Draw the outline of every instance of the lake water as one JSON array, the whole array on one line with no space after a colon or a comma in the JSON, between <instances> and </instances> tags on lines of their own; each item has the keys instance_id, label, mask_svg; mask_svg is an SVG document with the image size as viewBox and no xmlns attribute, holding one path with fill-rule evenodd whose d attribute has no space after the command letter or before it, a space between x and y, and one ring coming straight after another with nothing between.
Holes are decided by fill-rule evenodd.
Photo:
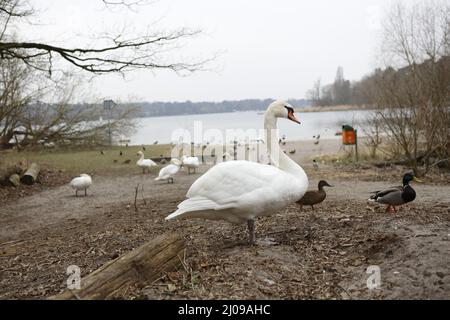
<instances>
[{"instance_id":1,"label":"lake water","mask_svg":"<svg viewBox=\"0 0 450 320\"><path fill-rule=\"evenodd\" d=\"M125 139L130 139L130 145L152 144L156 141L161 144L180 141L179 135L184 135L184 142L192 141L191 139L197 143L209 141L214 142L211 136L217 136L220 132L226 141L230 141L233 139L227 130L238 129L259 132L263 127L264 114L260 112L252 111L240 112L213 114L205 114L172 116L141 118L137 120L138 124L137 131L129 137L122 137ZM362 125L369 115L370 111L365 110L351 111L316 112L310 112L306 113L296 112L297 117L301 122L301 126L287 120L279 119L278 124L280 131L280 136L285 135L287 140L308 140L313 139L313 136L320 134L321 138L328 139L340 138L335 136L336 132L341 130L343 124L349 124L355 126L359 131L359 135L363 135L363 131L360 126Z\"/></svg>"}]
</instances>

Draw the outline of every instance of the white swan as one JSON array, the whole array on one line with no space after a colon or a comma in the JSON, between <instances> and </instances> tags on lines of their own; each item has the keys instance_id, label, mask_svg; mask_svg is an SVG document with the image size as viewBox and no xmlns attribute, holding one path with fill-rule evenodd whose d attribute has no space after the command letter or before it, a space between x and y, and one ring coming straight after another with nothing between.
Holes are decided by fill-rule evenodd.
<instances>
[{"instance_id":1,"label":"white swan","mask_svg":"<svg viewBox=\"0 0 450 320\"><path fill-rule=\"evenodd\" d=\"M272 214L303 197L308 187L308 177L302 168L281 151L278 145L278 139L273 140L273 133L276 128L277 118L287 118L297 123L292 106L283 101L276 101L269 106L265 114L264 126L266 130L266 139L268 151L272 163L278 166L267 165L246 161L234 161L221 163L215 166L193 183L187 194L187 199L178 205L178 210L167 216L166 220L177 218L201 218L215 220L219 219L234 223L242 223L247 222L248 226L250 243L255 244L254 219L258 217Z\"/></svg>"},{"instance_id":2,"label":"white swan","mask_svg":"<svg viewBox=\"0 0 450 320\"><path fill-rule=\"evenodd\" d=\"M200 163L198 157L189 157L185 155L183 155L181 159L183 166L187 167L188 171L188 174L192 173L191 172L191 170L192 168L195 174L196 170L200 165Z\"/></svg>"},{"instance_id":3,"label":"white swan","mask_svg":"<svg viewBox=\"0 0 450 320\"><path fill-rule=\"evenodd\" d=\"M87 190L92 184L92 178L87 174L81 174L80 176L75 178L72 181L71 179L70 185L72 188L76 190L76 198L78 195L78 191L83 190L85 191L85 196L87 196Z\"/></svg>"},{"instance_id":4,"label":"white swan","mask_svg":"<svg viewBox=\"0 0 450 320\"><path fill-rule=\"evenodd\" d=\"M181 166L182 166L182 162L176 158L172 158L174 159L171 159L171 163L167 166L161 169L157 178L153 179L156 181L163 180L167 180L169 184L170 183L173 183L173 176L179 171Z\"/></svg>"},{"instance_id":5,"label":"white swan","mask_svg":"<svg viewBox=\"0 0 450 320\"><path fill-rule=\"evenodd\" d=\"M144 159L144 153L141 151L140 151L136 154L141 157L140 158L136 163L137 165L143 169L143 172L144 174L146 169L149 173L151 167L157 166L157 164L153 161L150 159Z\"/></svg>"}]
</instances>

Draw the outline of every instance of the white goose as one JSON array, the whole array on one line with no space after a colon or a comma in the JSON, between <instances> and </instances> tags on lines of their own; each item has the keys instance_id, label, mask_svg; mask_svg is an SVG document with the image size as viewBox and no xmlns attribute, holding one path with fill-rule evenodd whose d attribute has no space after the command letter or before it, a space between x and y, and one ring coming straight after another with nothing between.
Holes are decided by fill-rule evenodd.
<instances>
[{"instance_id":1,"label":"white goose","mask_svg":"<svg viewBox=\"0 0 450 320\"><path fill-rule=\"evenodd\" d=\"M136 154L141 157L140 158L136 163L137 165L143 169L143 174L147 170L149 174L151 167L157 166L157 165L153 160L144 158L144 153L141 151L140 151Z\"/></svg>"},{"instance_id":2,"label":"white goose","mask_svg":"<svg viewBox=\"0 0 450 320\"><path fill-rule=\"evenodd\" d=\"M196 169L199 168L200 164L198 157L189 157L185 155L183 155L181 159L183 166L187 167L188 171L188 175L189 174L191 173L191 169L193 169L194 174L196 173Z\"/></svg>"},{"instance_id":3,"label":"white goose","mask_svg":"<svg viewBox=\"0 0 450 320\"><path fill-rule=\"evenodd\" d=\"M300 123L295 117L293 107L284 101L276 101L269 106L265 114L264 126L266 130L266 139L268 151L272 163L278 166L267 165L246 161L234 161L221 163L215 166L193 183L187 194L187 199L178 205L178 210L167 216L166 220L177 218L201 218L215 220L219 219L238 224L247 222L249 233L249 240L251 244L255 244L254 219L260 216L270 215L302 198L308 187L308 177L302 168L281 151L277 143L278 139L272 144L273 133L276 128L277 118L287 118L295 122Z\"/></svg>"},{"instance_id":4,"label":"white goose","mask_svg":"<svg viewBox=\"0 0 450 320\"><path fill-rule=\"evenodd\" d=\"M75 178L70 182L70 186L74 189L76 190L76 198L78 195L78 191L83 190L85 191L85 196L87 196L87 190L92 184L92 178L87 174L81 174L80 176Z\"/></svg>"},{"instance_id":5,"label":"white goose","mask_svg":"<svg viewBox=\"0 0 450 320\"><path fill-rule=\"evenodd\" d=\"M181 165L182 167L182 163L179 159L174 158L172 160L171 158L171 163L167 166L161 169L157 178L153 179L156 181L163 180L167 180L169 184L174 182L173 177L180 169Z\"/></svg>"}]
</instances>

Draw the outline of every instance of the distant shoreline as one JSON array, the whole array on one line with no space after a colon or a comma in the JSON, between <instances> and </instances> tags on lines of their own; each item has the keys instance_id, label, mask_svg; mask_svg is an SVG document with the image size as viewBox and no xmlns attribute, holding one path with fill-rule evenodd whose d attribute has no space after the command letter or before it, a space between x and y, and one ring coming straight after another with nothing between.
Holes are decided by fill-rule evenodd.
<instances>
[{"instance_id":1,"label":"distant shoreline","mask_svg":"<svg viewBox=\"0 0 450 320\"><path fill-rule=\"evenodd\" d=\"M340 105L336 106L330 106L318 107L320 106L315 107L309 106L311 107L296 108L296 112L305 112L303 113L310 112L324 112L345 111L356 111L360 110L365 111L371 110L374 108L371 106L367 106L347 105Z\"/></svg>"},{"instance_id":2,"label":"distant shoreline","mask_svg":"<svg viewBox=\"0 0 450 320\"><path fill-rule=\"evenodd\" d=\"M338 106L310 107L303 107L295 108L296 112L310 113L315 112L328 112L351 111L353 110L356 111L360 110L363 111L373 110L373 107L365 106L343 105ZM225 114L233 113L250 112L255 112L259 114L264 114L265 110L254 109L252 110L234 110L230 111L210 112L188 113L177 114L163 115L155 115L137 116L136 119L151 118L167 117L188 116L202 115Z\"/></svg>"}]
</instances>

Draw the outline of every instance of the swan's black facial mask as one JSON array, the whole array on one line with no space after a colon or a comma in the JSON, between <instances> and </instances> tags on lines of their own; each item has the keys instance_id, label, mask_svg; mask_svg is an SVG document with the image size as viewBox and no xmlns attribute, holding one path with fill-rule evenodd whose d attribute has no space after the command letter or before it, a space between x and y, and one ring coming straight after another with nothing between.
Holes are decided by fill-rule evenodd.
<instances>
[{"instance_id":1,"label":"swan's black facial mask","mask_svg":"<svg viewBox=\"0 0 450 320\"><path fill-rule=\"evenodd\" d=\"M293 108L286 106L285 107L288 111L288 119L296 123L300 124L300 121L294 116L294 112Z\"/></svg>"}]
</instances>

